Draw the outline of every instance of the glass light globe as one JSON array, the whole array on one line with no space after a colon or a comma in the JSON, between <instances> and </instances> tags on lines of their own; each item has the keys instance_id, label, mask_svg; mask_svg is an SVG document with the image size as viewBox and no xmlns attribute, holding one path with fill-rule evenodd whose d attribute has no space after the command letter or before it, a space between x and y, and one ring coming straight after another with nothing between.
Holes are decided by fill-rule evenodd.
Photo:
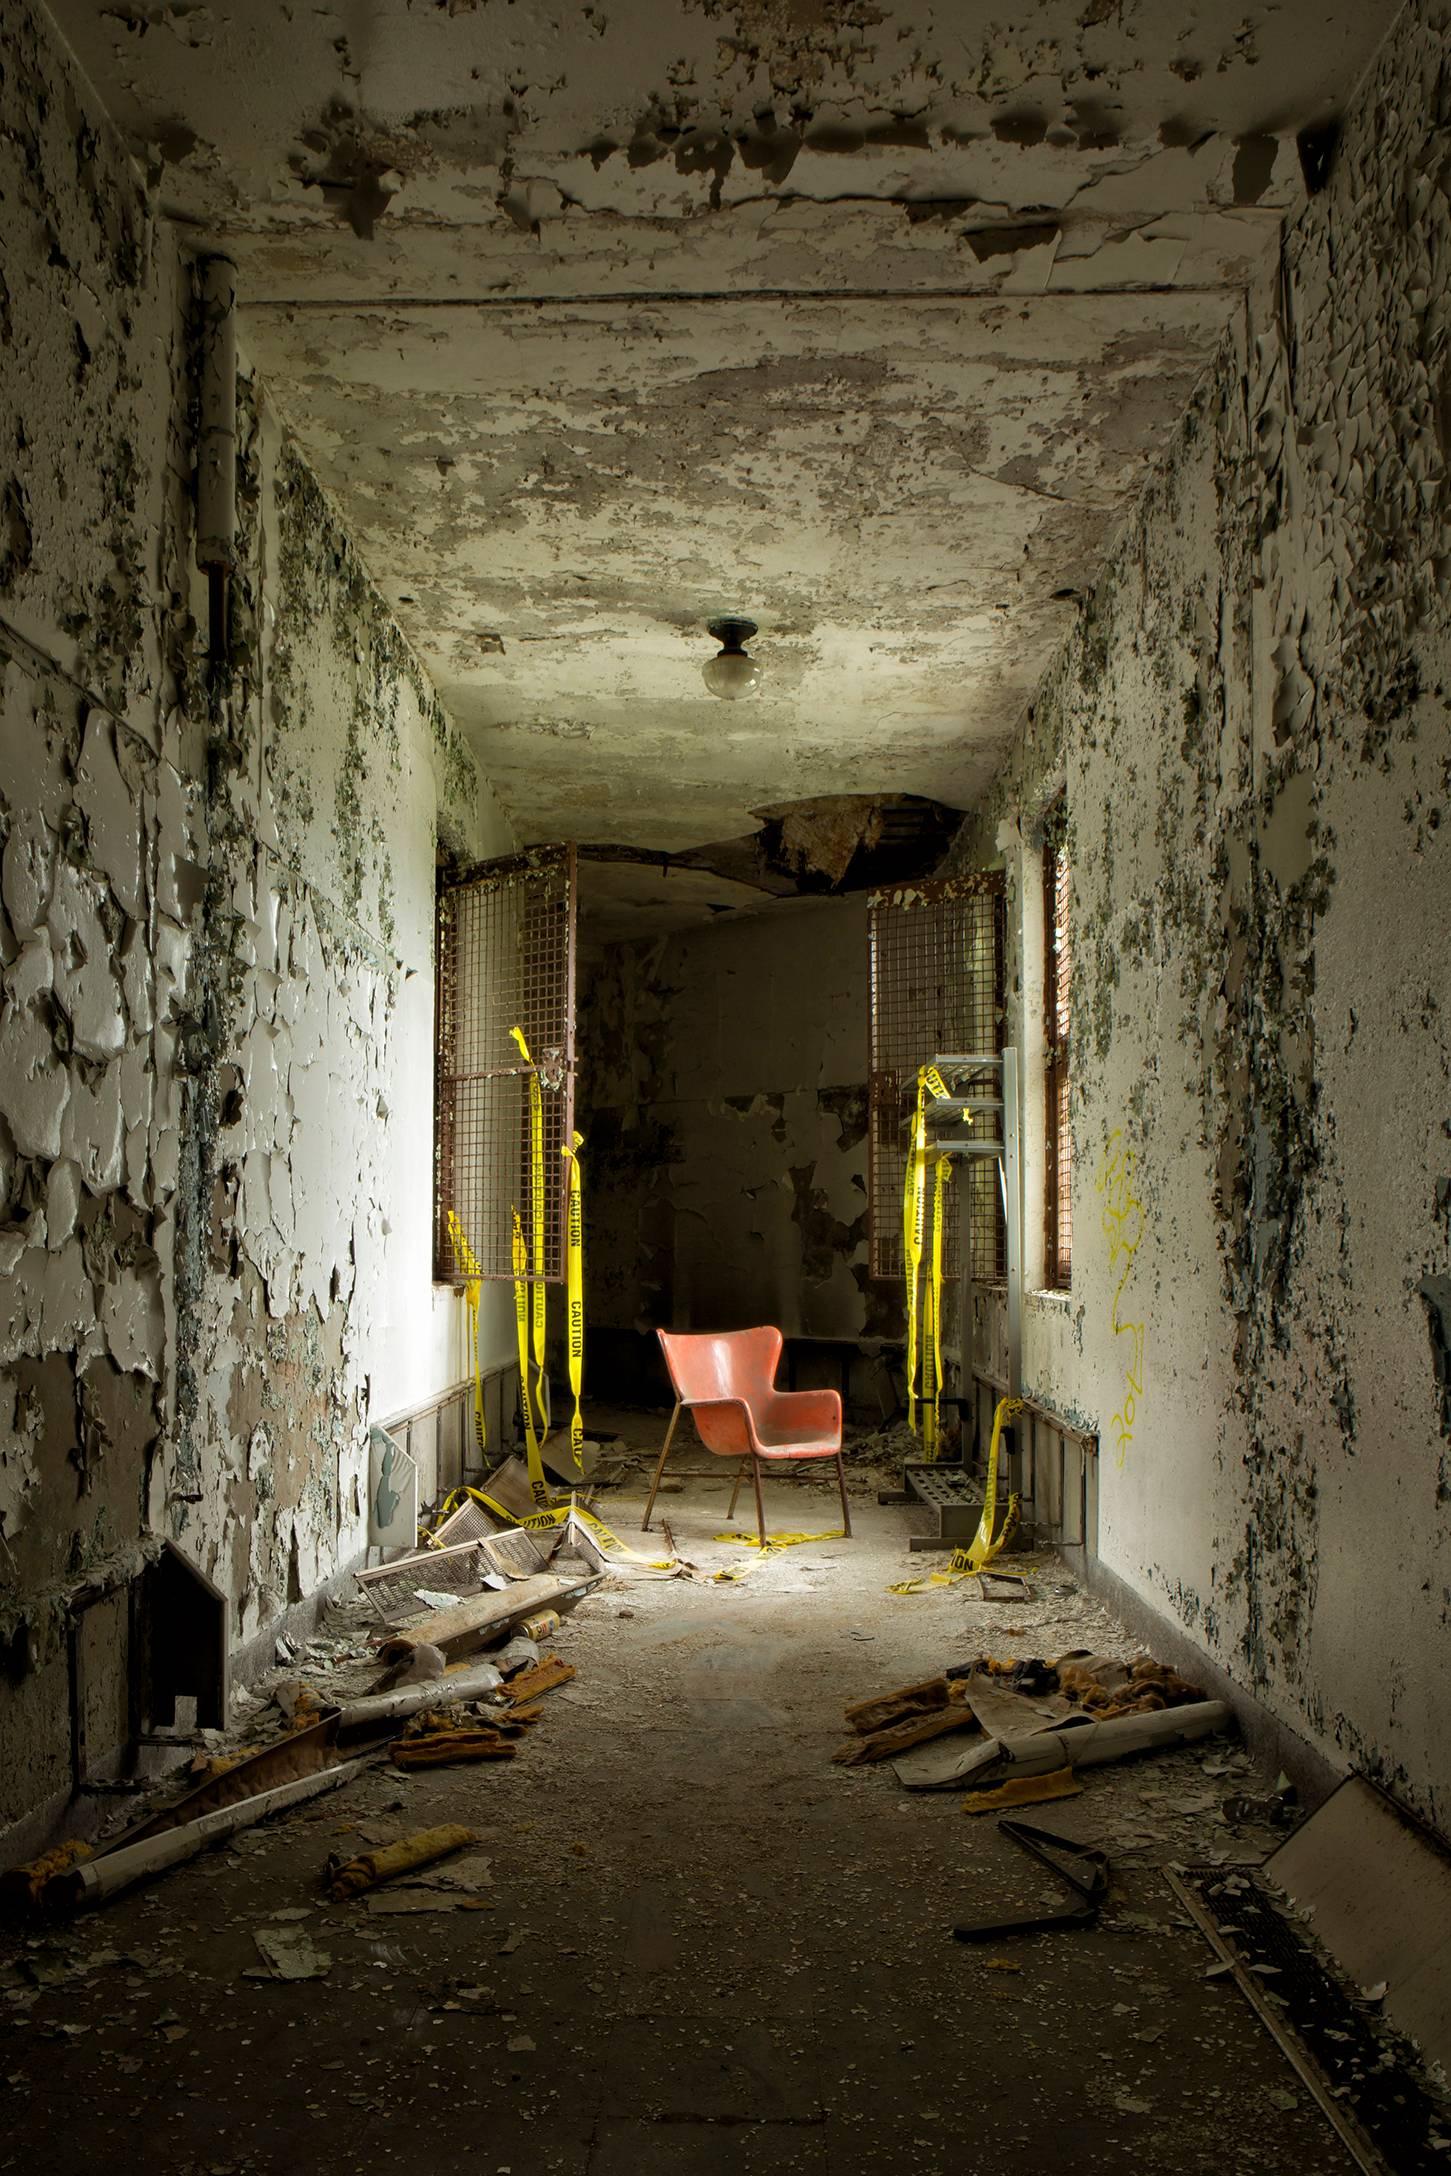
<instances>
[{"instance_id":1,"label":"glass light globe","mask_svg":"<svg viewBox=\"0 0 1451 2176\"><path fill-rule=\"evenodd\" d=\"M702 668L704 682L711 693L724 699L736 700L756 692L762 678L761 666L743 649L722 649L716 656L706 662Z\"/></svg>"}]
</instances>

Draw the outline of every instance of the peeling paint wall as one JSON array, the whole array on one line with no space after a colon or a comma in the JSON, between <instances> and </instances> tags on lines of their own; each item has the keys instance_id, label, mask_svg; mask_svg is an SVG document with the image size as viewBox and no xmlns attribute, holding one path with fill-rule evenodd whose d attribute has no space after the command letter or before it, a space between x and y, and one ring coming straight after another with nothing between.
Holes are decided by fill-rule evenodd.
<instances>
[{"instance_id":1,"label":"peeling paint wall","mask_svg":"<svg viewBox=\"0 0 1451 2176\"><path fill-rule=\"evenodd\" d=\"M1044 800L1066 778L1073 885L1073 1294L1029 1305L1024 1369L1029 1389L1102 1432L1101 1558L1327 1754L1377 1777L1443 1829L1450 1827L1451 1477L1447 1346L1451 1259L1451 1027L1446 966L1451 906L1451 620L1447 603L1451 96L1442 14L1413 6L1365 86L1326 189L1286 230L1278 280L1252 297L1041 693L1001 786L999 841L1023 884Z\"/></svg>"},{"instance_id":2,"label":"peeling paint wall","mask_svg":"<svg viewBox=\"0 0 1451 2176\"><path fill-rule=\"evenodd\" d=\"M581 1041L589 1188L587 1241L591 1332L777 1324L789 1335L853 1338L900 1333L894 1293L867 1278L866 905L855 899L774 909L731 922L679 930L659 940L612 946L590 958L581 976Z\"/></svg>"},{"instance_id":3,"label":"peeling paint wall","mask_svg":"<svg viewBox=\"0 0 1451 2176\"><path fill-rule=\"evenodd\" d=\"M0 803L4 1008L0 1020L0 1744L0 1830L70 1787L64 1612L70 1584L172 1537L232 1601L234 1642L245 1642L363 1546L367 1417L419 1399L466 1371L458 1302L430 1289L432 918L436 838L472 856L510 842L474 765L257 382L244 375L239 473L243 555L234 588L235 668L225 687L209 678L191 552L195 356L191 269L38 21L12 8L0 36ZM487 1358L508 1354L507 1311L486 1324Z\"/></svg>"}]
</instances>

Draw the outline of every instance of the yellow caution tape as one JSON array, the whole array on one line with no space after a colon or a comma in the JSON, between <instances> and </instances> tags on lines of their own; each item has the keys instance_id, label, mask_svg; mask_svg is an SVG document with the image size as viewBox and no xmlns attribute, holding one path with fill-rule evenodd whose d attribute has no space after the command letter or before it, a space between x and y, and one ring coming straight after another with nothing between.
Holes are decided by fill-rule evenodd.
<instances>
[{"instance_id":1,"label":"yellow caution tape","mask_svg":"<svg viewBox=\"0 0 1451 2176\"><path fill-rule=\"evenodd\" d=\"M999 1554L1018 1523L1019 1501L1011 1495L1002 1530L994 1537L998 1481L1000 1439L1005 1420L1023 1411L1024 1400L1016 1397L1003 1397L996 1404L988 1461L983 1509L977 1532L967 1550L954 1552L953 1565L955 1570L958 1557L965 1557L964 1570L974 1574L980 1571Z\"/></svg>"},{"instance_id":2,"label":"yellow caution tape","mask_svg":"<svg viewBox=\"0 0 1451 2176\"><path fill-rule=\"evenodd\" d=\"M940 1450L940 1403L943 1379L942 1358L942 1304L945 1188L951 1177L950 1158L940 1155L936 1163L933 1193L933 1214L925 1313L923 1361L924 1391L922 1419L924 1455L928 1461L936 1461Z\"/></svg>"},{"instance_id":3,"label":"yellow caution tape","mask_svg":"<svg viewBox=\"0 0 1451 2176\"><path fill-rule=\"evenodd\" d=\"M506 1527L535 1532L551 1530L567 1523L572 1517L587 1529L604 1554L633 1568L671 1576L682 1570L678 1558L648 1559L622 1542L594 1513L571 1498L561 1499L521 1518L479 1488L465 1485L450 1492L439 1512L434 1526L440 1525L460 1503L468 1499L478 1502Z\"/></svg>"},{"instance_id":4,"label":"yellow caution tape","mask_svg":"<svg viewBox=\"0 0 1451 2176\"><path fill-rule=\"evenodd\" d=\"M530 1282L534 1376L533 1389L538 1408L540 1434L547 1430L545 1357L546 1337L544 1129L542 1091L538 1069L534 1065L523 1030L516 1026L509 1031L530 1071L529 1079L530 1129ZM516 1281L520 1270L516 1258ZM528 1403L526 1370L526 1412Z\"/></svg>"},{"instance_id":5,"label":"yellow caution tape","mask_svg":"<svg viewBox=\"0 0 1451 2176\"><path fill-rule=\"evenodd\" d=\"M584 1440L582 1413L582 1386L584 1347L584 1308L581 1175L578 1152L584 1137L576 1131L571 1144L560 1149L568 1164L567 1239L567 1341L569 1382L573 1398L573 1412L570 1427L570 1443L577 1467L580 1463Z\"/></svg>"},{"instance_id":6,"label":"yellow caution tape","mask_svg":"<svg viewBox=\"0 0 1451 2176\"><path fill-rule=\"evenodd\" d=\"M451 1208L447 1213L447 1222L452 1250L459 1273L465 1277L464 1296L474 1380L474 1406L477 1446L482 1453L486 1448L486 1429L483 1384L479 1346L479 1321L482 1277L481 1266L468 1241L459 1217Z\"/></svg>"},{"instance_id":7,"label":"yellow caution tape","mask_svg":"<svg viewBox=\"0 0 1451 2176\"><path fill-rule=\"evenodd\" d=\"M845 1537L845 1528L821 1532L792 1532L768 1535L764 1547L767 1552L807 1543ZM754 1549L762 1549L759 1537L736 1532L722 1532L713 1537L717 1542L734 1543Z\"/></svg>"},{"instance_id":8,"label":"yellow caution tape","mask_svg":"<svg viewBox=\"0 0 1451 2176\"><path fill-rule=\"evenodd\" d=\"M938 1450L936 1433L937 1399L933 1363L940 1341L935 1325L936 1307L940 1294L934 1291L930 1273L932 1243L924 1228L924 1252L928 1265L926 1289L920 1293L921 1320L918 1338L920 1385L917 1401L917 1421L920 1432L922 1457L929 1462L935 1462ZM927 1203L931 1203L934 1196L923 1187Z\"/></svg>"},{"instance_id":9,"label":"yellow caution tape","mask_svg":"<svg viewBox=\"0 0 1451 2176\"><path fill-rule=\"evenodd\" d=\"M922 1249L925 1183L925 1070L919 1077L906 1165L903 1202L903 1238L906 1284L906 1357L908 1424L915 1434L918 1428L917 1405L919 1287Z\"/></svg>"},{"instance_id":10,"label":"yellow caution tape","mask_svg":"<svg viewBox=\"0 0 1451 2176\"><path fill-rule=\"evenodd\" d=\"M1011 1494L1001 1527L995 1534L1000 1440L1004 1421L1024 1408L1022 1398L1000 1398L995 1410L988 1460L983 1508L977 1532L967 1547L953 1550L948 1569L924 1578L895 1583L886 1590L897 1595L913 1595L934 1587L947 1587L962 1579L977 1576L994 1562L1018 1527L1020 1510L1019 1496Z\"/></svg>"},{"instance_id":11,"label":"yellow caution tape","mask_svg":"<svg viewBox=\"0 0 1451 2176\"><path fill-rule=\"evenodd\" d=\"M937 1067L927 1064L919 1069L905 1177L903 1204L903 1235L906 1276L908 1422L914 1433L919 1432L919 1321L921 1311L920 1286L925 1234L927 1151L926 1107L928 1098L947 1100L950 1093ZM926 1451L929 1458L935 1458L936 1404L931 1429L934 1446ZM933 1313L940 1315L940 1281Z\"/></svg>"},{"instance_id":12,"label":"yellow caution tape","mask_svg":"<svg viewBox=\"0 0 1451 2176\"><path fill-rule=\"evenodd\" d=\"M592 1512L571 1498L556 1503L526 1516L518 1522L525 1531L542 1531L575 1522L584 1527L607 1558L635 1570L674 1576L681 1568L677 1558L651 1559L627 1545Z\"/></svg>"},{"instance_id":13,"label":"yellow caution tape","mask_svg":"<svg viewBox=\"0 0 1451 2176\"><path fill-rule=\"evenodd\" d=\"M463 1485L450 1492L437 1514L431 1528L420 1531L420 1545L428 1546L434 1543L437 1530L460 1504L470 1499L479 1503L508 1527L516 1524L514 1515L482 1490L468 1485Z\"/></svg>"},{"instance_id":14,"label":"yellow caution tape","mask_svg":"<svg viewBox=\"0 0 1451 2176\"><path fill-rule=\"evenodd\" d=\"M529 1344L527 1255L519 1210L512 1210L512 1263L514 1274L516 1326L522 1405L526 1439L526 1457L531 1495L537 1504L547 1504L551 1498L543 1471L539 1435L535 1425L529 1382Z\"/></svg>"},{"instance_id":15,"label":"yellow caution tape","mask_svg":"<svg viewBox=\"0 0 1451 2176\"><path fill-rule=\"evenodd\" d=\"M572 1516L574 1521L584 1526L604 1554L614 1563L623 1563L633 1570L645 1570L674 1577L681 1569L679 1559L674 1556L652 1559L622 1542L594 1513L584 1506L575 1505Z\"/></svg>"}]
</instances>

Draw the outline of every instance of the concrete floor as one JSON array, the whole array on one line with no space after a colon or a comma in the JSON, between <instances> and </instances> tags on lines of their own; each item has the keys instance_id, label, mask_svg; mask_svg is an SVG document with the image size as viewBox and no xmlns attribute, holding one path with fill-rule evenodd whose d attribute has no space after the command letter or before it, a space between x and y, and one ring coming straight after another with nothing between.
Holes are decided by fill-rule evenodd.
<instances>
[{"instance_id":1,"label":"concrete floor","mask_svg":"<svg viewBox=\"0 0 1451 2176\"><path fill-rule=\"evenodd\" d=\"M1204 1978L1211 1957L1156 1870L1169 1859L1259 1859L1271 1839L1226 1827L1219 1801L1261 1783L1219 1742L1094 1775L1081 1798L1041 1809L1043 1824L1110 1849L1115 1890L1099 1924L970 1949L949 1939L957 1915L1030 1904L1045 1885L990 1821L965 1818L955 1794L906 1795L887 1771L833 1768L843 1705L986 1651L1014 1656L1129 1645L1049 1558L1030 1606L983 1605L969 1586L898 1598L885 1588L925 1565L907 1551L908 1514L875 1505L876 1475L859 1474L855 1540L814 1543L768 1558L717 1542L728 1490L715 1472L661 1501L697 1578L599 1589L551 1643L579 1668L516 1762L401 1779L387 1767L61 1932L7 1946L0 2170L165 2169L169 2176L404 2171L424 2176L655 2176L655 2171L948 2171L967 2166L1314 2176L1346 2164L1333 2136L1232 1986ZM494 1884L460 1908L390 1917L324 1900L318 1882L326 1855L445 1820L473 1823L486 1839ZM332 1968L317 1981L256 1980L255 1928L299 1911ZM777 1485L767 1504L773 1527L831 1527L827 1490ZM601 1506L625 1539L638 1538L638 1489ZM745 1567L740 1585L708 1581L723 1563Z\"/></svg>"}]
</instances>

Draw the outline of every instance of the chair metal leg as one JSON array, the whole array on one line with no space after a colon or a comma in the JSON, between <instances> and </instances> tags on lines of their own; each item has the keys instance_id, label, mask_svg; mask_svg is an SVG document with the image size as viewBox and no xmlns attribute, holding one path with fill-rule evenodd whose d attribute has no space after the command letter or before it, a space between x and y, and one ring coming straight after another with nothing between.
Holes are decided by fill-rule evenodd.
<instances>
[{"instance_id":1,"label":"chair metal leg","mask_svg":"<svg viewBox=\"0 0 1451 2176\"><path fill-rule=\"evenodd\" d=\"M741 1485L745 1475L747 1460L743 1458L738 1467L728 1513L728 1520L734 1521L737 1501Z\"/></svg>"},{"instance_id":2,"label":"chair metal leg","mask_svg":"<svg viewBox=\"0 0 1451 2176\"><path fill-rule=\"evenodd\" d=\"M767 1545L767 1538L763 1504L761 1476L759 1459L752 1454L752 1464L760 1546L763 1552Z\"/></svg>"},{"instance_id":3,"label":"chair metal leg","mask_svg":"<svg viewBox=\"0 0 1451 2176\"><path fill-rule=\"evenodd\" d=\"M651 1513L675 1430L682 1408L681 1401L677 1399L666 1434L655 1472L642 1521L641 1532L649 1532Z\"/></svg>"},{"instance_id":4,"label":"chair metal leg","mask_svg":"<svg viewBox=\"0 0 1451 2176\"><path fill-rule=\"evenodd\" d=\"M844 1533L847 1538L851 1538L852 1531L843 1458L839 1451L836 1458L836 1465L841 1499Z\"/></svg>"}]
</instances>

